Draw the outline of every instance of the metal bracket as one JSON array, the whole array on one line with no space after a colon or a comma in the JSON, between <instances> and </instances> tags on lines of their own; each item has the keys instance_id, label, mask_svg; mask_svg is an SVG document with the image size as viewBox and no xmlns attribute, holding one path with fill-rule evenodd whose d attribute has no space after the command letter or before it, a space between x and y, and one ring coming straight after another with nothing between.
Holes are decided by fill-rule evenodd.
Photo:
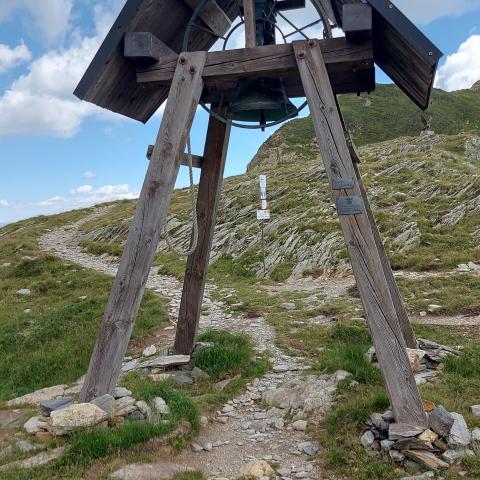
<instances>
[{"instance_id":1,"label":"metal bracket","mask_svg":"<svg viewBox=\"0 0 480 480\"><path fill-rule=\"evenodd\" d=\"M354 188L354 183L353 179L334 178L332 181L332 188L333 190L352 189Z\"/></svg>"}]
</instances>

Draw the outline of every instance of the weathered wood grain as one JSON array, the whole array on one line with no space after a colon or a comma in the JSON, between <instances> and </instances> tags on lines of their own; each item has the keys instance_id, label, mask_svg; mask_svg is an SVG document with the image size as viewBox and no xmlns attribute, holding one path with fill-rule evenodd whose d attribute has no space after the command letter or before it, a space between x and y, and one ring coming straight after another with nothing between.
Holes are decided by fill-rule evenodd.
<instances>
[{"instance_id":1,"label":"weathered wood grain","mask_svg":"<svg viewBox=\"0 0 480 480\"><path fill-rule=\"evenodd\" d=\"M213 238L218 204L220 196L227 153L230 133L230 127L210 116L204 154L204 166L200 178L197 203L197 213L199 232L197 248L193 254L189 256L186 268L174 347L175 354L190 355L194 348L201 313L201 309ZM216 109L220 115L226 116L226 108Z\"/></svg>"},{"instance_id":2,"label":"weathered wood grain","mask_svg":"<svg viewBox=\"0 0 480 480\"><path fill-rule=\"evenodd\" d=\"M244 17L245 27L245 47L254 47L257 45L256 38L256 25L255 4L254 0L243 0Z\"/></svg>"},{"instance_id":3,"label":"weathered wood grain","mask_svg":"<svg viewBox=\"0 0 480 480\"><path fill-rule=\"evenodd\" d=\"M88 371L80 397L81 401L87 401L112 391L116 385L145 286L169 205L186 139L203 89L202 73L206 58L206 52L197 52L184 54L186 60L184 64L179 63L172 85L154 150L142 189L133 221L103 319Z\"/></svg>"},{"instance_id":4,"label":"weathered wood grain","mask_svg":"<svg viewBox=\"0 0 480 480\"><path fill-rule=\"evenodd\" d=\"M209 52L203 76L207 86L228 83L234 83L241 79L286 76L298 78L298 83L301 83L292 44L281 44L223 51ZM332 76L337 73L342 74L346 72L366 70L373 68L373 48L370 39L358 45L350 43L344 38L320 39L321 46L328 72ZM170 83L173 77L178 56L163 57L156 63L145 68L138 68L137 79L138 83Z\"/></svg>"},{"instance_id":5,"label":"weathered wood grain","mask_svg":"<svg viewBox=\"0 0 480 480\"><path fill-rule=\"evenodd\" d=\"M418 348L418 344L396 281L374 216L370 204L358 166L360 159L343 117L338 100L336 98L336 105L342 124L344 132L361 194L377 248L379 253L387 283L395 308L400 327L407 347L414 349Z\"/></svg>"},{"instance_id":6,"label":"weathered wood grain","mask_svg":"<svg viewBox=\"0 0 480 480\"><path fill-rule=\"evenodd\" d=\"M231 28L231 21L223 9L218 4L215 0L208 0L206 4L200 13L200 17L216 36L221 37ZM198 4L198 0L184 0L186 4L190 6L192 9L196 8Z\"/></svg>"},{"instance_id":7,"label":"weathered wood grain","mask_svg":"<svg viewBox=\"0 0 480 480\"><path fill-rule=\"evenodd\" d=\"M345 238L357 284L364 307L368 324L372 333L377 354L395 417L397 422L409 423L426 427L426 416L406 351L406 347L376 245L369 219L366 213L351 215L339 215L341 227ZM334 190L335 197L361 197L361 193L339 115L321 51L317 42L294 42L294 47L320 149L331 187L335 178L351 181L354 188L346 190Z\"/></svg>"},{"instance_id":8,"label":"weathered wood grain","mask_svg":"<svg viewBox=\"0 0 480 480\"><path fill-rule=\"evenodd\" d=\"M203 157L198 155L192 154L192 166L195 168L202 168L204 160ZM189 160L188 155L189 154L185 153L180 155L182 156L181 157L180 164L184 166L189 166ZM154 149L154 145L149 145L148 147L146 156L148 160L151 160L151 158L153 154Z\"/></svg>"},{"instance_id":9,"label":"weathered wood grain","mask_svg":"<svg viewBox=\"0 0 480 480\"><path fill-rule=\"evenodd\" d=\"M137 61L148 62L156 62L163 56L172 56L177 54L154 35L149 32L128 32L125 34L124 45L124 56Z\"/></svg>"}]
</instances>

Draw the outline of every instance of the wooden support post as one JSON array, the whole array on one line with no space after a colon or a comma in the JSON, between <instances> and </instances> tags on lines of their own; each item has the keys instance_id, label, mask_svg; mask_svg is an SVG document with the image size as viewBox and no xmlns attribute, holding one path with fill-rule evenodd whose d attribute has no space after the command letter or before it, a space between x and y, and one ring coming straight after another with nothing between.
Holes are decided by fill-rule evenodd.
<instances>
[{"instance_id":1,"label":"wooden support post","mask_svg":"<svg viewBox=\"0 0 480 480\"><path fill-rule=\"evenodd\" d=\"M79 399L84 402L107 393L111 393L117 383L124 357L144 291L145 286L167 212L186 140L203 88L202 72L206 59L206 52L184 53L180 58L172 84L153 154L149 165L125 248L100 329L91 359L89 369Z\"/></svg>"},{"instance_id":2,"label":"wooden support post","mask_svg":"<svg viewBox=\"0 0 480 480\"><path fill-rule=\"evenodd\" d=\"M372 211L358 166L360 159L344 119L337 98L336 105L342 124L347 143L362 197L375 241L382 263L383 269L394 305L401 330L407 347L414 349L418 348L418 344L397 284L387 255Z\"/></svg>"},{"instance_id":3,"label":"wooden support post","mask_svg":"<svg viewBox=\"0 0 480 480\"><path fill-rule=\"evenodd\" d=\"M316 41L295 42L294 47L299 69L309 106L317 138L324 162L328 179L336 197L337 211L350 256L351 262L375 346L377 355L393 410L397 422L426 426L426 416L406 351L406 347L375 241L345 137L320 47Z\"/></svg>"},{"instance_id":4,"label":"wooden support post","mask_svg":"<svg viewBox=\"0 0 480 480\"><path fill-rule=\"evenodd\" d=\"M243 0L244 16L245 28L246 48L254 47L257 45L256 40L256 23L255 4L254 0Z\"/></svg>"},{"instance_id":5,"label":"wooden support post","mask_svg":"<svg viewBox=\"0 0 480 480\"><path fill-rule=\"evenodd\" d=\"M210 116L204 154L204 161L199 184L197 206L197 211L199 235L198 244L194 253L188 257L179 314L174 349L176 354L191 354L194 348L198 327L208 267L214 232L217 209L221 189L230 133L230 127ZM221 115L225 116L225 109L217 110Z\"/></svg>"}]
</instances>

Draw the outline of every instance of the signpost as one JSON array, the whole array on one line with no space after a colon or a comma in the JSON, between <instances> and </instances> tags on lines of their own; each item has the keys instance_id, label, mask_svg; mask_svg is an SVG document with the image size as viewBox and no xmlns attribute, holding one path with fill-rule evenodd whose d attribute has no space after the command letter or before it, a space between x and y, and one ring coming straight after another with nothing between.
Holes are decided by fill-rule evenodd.
<instances>
[{"instance_id":1,"label":"signpost","mask_svg":"<svg viewBox=\"0 0 480 480\"><path fill-rule=\"evenodd\" d=\"M257 220L260 220L261 230L262 251L263 257L263 270L264 278L266 275L266 267L265 258L266 252L264 232L264 222L270 219L270 212L267 208L267 179L266 175L260 175L259 178L260 193L261 209L257 211Z\"/></svg>"}]
</instances>

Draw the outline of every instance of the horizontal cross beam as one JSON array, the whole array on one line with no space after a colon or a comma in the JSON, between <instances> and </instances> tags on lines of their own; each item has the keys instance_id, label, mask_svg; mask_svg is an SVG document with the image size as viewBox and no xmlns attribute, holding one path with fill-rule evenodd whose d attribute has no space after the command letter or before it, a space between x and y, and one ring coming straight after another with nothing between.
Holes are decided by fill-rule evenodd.
<instances>
[{"instance_id":1,"label":"horizontal cross beam","mask_svg":"<svg viewBox=\"0 0 480 480\"><path fill-rule=\"evenodd\" d=\"M218 90L230 86L234 86L240 80L258 78L276 78L280 77L292 88L286 93L299 93L291 96L303 96L303 91L293 48L291 44L283 44L222 51L209 52L203 75L204 82L209 89ZM331 81L336 93L357 92L373 90L375 86L374 82L373 49L371 39L359 44L354 44L343 38L334 38L319 41ZM144 84L150 83L162 85L169 85L172 81L175 69L179 61L179 55L162 58L154 64L144 68L137 68L137 82ZM355 82L357 78L367 78L368 81ZM341 85L345 78L349 79L347 85ZM334 88L337 84L342 87L338 89Z\"/></svg>"},{"instance_id":2,"label":"horizontal cross beam","mask_svg":"<svg viewBox=\"0 0 480 480\"><path fill-rule=\"evenodd\" d=\"M195 168L202 168L204 162L204 158L202 156L196 155L192 155L192 166ZM148 160L150 160L152 156L154 148L154 145L149 145L148 147L146 156ZM180 163L184 166L189 166L189 162L188 155L189 154L185 153Z\"/></svg>"}]
</instances>

